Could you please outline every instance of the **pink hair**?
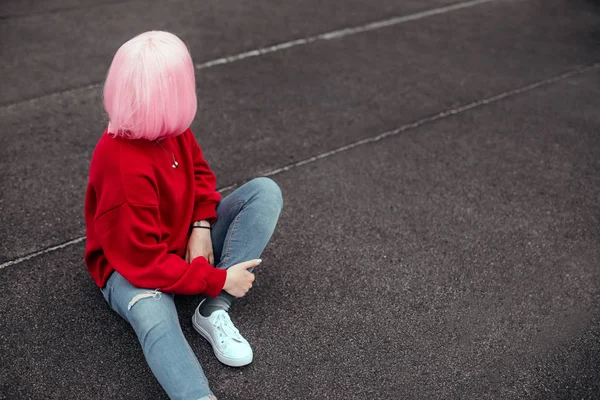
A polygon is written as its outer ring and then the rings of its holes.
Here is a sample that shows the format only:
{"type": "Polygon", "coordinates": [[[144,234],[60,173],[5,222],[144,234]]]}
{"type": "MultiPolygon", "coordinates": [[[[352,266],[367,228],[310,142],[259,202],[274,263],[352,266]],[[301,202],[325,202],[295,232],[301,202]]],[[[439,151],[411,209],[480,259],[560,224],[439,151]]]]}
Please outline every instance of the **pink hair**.
{"type": "Polygon", "coordinates": [[[175,136],[184,132],[191,124],[197,110],[194,69],[191,57],[185,44],[174,34],[161,31],[151,31],[140,34],[122,45],[116,53],[109,70],[104,86],[104,105],[109,117],[108,132],[114,135],[134,139],[143,139],[154,140],[162,137],[175,136]]]}

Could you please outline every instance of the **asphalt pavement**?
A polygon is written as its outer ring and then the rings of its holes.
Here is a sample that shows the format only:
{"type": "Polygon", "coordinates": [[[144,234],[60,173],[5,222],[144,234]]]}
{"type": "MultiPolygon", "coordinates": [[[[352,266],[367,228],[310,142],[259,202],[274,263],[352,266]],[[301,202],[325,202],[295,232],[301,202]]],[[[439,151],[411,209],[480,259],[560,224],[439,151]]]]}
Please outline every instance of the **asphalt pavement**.
{"type": "Polygon", "coordinates": [[[197,67],[199,110],[192,127],[224,193],[255,176],[270,176],[282,187],[285,206],[276,232],[264,255],[254,289],[231,309],[232,318],[254,348],[255,362],[238,370],[218,363],[208,343],[191,328],[190,317],[199,298],[181,296],[177,300],[183,331],[200,360],[218,399],[600,399],[600,60],[600,3],[591,0],[359,1],[238,2],[174,0],[169,2],[68,0],[43,2],[10,0],[0,3],[0,294],[0,399],[167,399],[146,365],[134,333],[105,303],[83,265],[84,234],[83,203],[90,157],[106,122],[100,99],[101,83],[116,48],[137,33],[159,28],[179,34],[188,44],[197,67]]]}

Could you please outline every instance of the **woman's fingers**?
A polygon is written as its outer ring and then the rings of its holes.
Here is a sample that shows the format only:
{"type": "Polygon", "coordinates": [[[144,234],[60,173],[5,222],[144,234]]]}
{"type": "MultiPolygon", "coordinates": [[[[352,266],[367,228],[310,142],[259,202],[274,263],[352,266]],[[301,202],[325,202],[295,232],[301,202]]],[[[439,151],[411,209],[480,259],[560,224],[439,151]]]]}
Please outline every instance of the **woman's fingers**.
{"type": "Polygon", "coordinates": [[[257,259],[244,262],[243,262],[236,265],[240,267],[239,268],[247,269],[255,267],[259,265],[262,261],[261,259],[257,259]]]}

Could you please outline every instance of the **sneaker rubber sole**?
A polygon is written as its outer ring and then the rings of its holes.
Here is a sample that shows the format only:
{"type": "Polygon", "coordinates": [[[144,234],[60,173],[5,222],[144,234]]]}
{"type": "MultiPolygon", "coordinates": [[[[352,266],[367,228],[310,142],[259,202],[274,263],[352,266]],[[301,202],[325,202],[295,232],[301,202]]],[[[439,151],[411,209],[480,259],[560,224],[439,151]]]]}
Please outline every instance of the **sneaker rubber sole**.
{"type": "Polygon", "coordinates": [[[249,364],[253,361],[253,354],[243,358],[234,358],[228,357],[221,352],[216,346],[213,342],[212,338],[196,321],[196,312],[192,317],[192,324],[195,330],[202,336],[210,343],[214,353],[218,360],[224,364],[233,367],[240,367],[245,366],[249,364]]]}

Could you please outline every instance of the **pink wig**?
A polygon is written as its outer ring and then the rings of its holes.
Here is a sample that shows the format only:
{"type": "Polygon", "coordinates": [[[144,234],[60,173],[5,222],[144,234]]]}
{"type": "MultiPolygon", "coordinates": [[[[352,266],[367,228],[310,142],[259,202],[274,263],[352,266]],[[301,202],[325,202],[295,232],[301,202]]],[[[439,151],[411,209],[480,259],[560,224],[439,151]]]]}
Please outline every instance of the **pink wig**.
{"type": "Polygon", "coordinates": [[[109,117],[108,132],[114,135],[134,139],[144,139],[153,140],[163,137],[179,135],[189,128],[197,110],[197,102],[195,88],[194,66],[186,45],[176,36],[168,32],[152,31],[140,34],[122,45],[116,53],[109,70],[104,86],[104,105],[109,117]]]}

